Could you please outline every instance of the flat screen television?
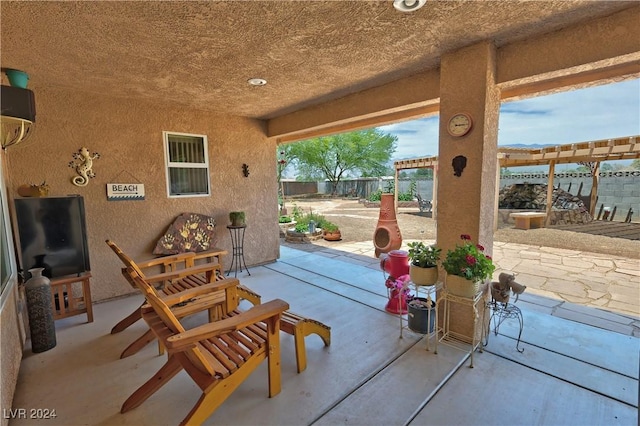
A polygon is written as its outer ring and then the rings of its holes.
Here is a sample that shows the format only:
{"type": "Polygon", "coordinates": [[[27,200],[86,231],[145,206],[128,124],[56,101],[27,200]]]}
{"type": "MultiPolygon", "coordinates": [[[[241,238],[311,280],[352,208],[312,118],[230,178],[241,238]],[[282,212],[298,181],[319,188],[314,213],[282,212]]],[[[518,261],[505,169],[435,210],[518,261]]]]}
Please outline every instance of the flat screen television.
{"type": "Polygon", "coordinates": [[[64,196],[60,197],[15,198],[15,204],[16,220],[18,228],[19,242],[20,266],[27,279],[31,276],[27,272],[30,268],[44,267],[43,275],[52,278],[81,274],[86,271],[90,271],[90,264],[86,228],[84,204],[82,196],[64,196]]]}

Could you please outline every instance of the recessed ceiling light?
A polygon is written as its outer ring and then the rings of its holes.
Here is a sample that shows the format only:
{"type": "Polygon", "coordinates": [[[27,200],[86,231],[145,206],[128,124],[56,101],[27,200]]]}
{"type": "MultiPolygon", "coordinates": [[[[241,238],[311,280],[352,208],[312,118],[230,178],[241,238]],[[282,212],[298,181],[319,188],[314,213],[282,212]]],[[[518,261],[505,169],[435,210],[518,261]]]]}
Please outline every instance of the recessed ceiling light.
{"type": "Polygon", "coordinates": [[[265,79],[257,78],[250,78],[248,81],[249,84],[253,86],[263,86],[267,84],[267,82],[265,79]]]}
{"type": "Polygon", "coordinates": [[[426,2],[426,0],[394,0],[393,4],[396,9],[402,12],[411,12],[416,10],[422,7],[426,2]]]}

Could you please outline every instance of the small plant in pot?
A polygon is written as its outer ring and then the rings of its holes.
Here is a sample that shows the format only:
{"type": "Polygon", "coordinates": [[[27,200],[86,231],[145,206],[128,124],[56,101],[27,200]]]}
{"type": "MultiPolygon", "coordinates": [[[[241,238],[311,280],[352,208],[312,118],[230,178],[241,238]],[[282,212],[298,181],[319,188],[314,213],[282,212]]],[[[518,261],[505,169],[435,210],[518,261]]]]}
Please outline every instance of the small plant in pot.
{"type": "Polygon", "coordinates": [[[434,245],[427,245],[422,242],[411,242],[407,244],[409,246],[408,255],[410,262],[410,267],[409,272],[412,282],[417,285],[432,285],[436,283],[438,278],[438,271],[437,264],[440,259],[441,249],[434,245]]]}
{"type": "Polygon", "coordinates": [[[341,233],[338,226],[336,224],[326,221],[321,224],[323,231],[323,239],[330,241],[337,241],[341,239],[341,233]]]}
{"type": "Polygon", "coordinates": [[[231,226],[244,226],[246,225],[245,220],[245,212],[241,211],[235,211],[229,213],[229,217],[231,224],[231,226]]]}
{"type": "Polygon", "coordinates": [[[413,296],[407,299],[408,313],[408,327],[414,331],[423,334],[433,333],[435,326],[436,313],[435,310],[435,305],[434,301],[426,298],[413,296]]]}

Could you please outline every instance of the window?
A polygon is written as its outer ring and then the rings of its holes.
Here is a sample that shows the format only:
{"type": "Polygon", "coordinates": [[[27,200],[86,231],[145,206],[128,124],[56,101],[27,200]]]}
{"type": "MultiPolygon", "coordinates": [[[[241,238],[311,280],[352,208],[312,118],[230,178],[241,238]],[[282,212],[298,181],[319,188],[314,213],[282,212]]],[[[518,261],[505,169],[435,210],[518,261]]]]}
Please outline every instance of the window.
{"type": "Polygon", "coordinates": [[[210,195],[208,153],[206,136],[167,132],[163,132],[165,155],[165,161],[167,169],[167,191],[169,197],[202,196],[210,195]]]}
{"type": "MultiPolygon", "coordinates": [[[[0,290],[1,294],[0,301],[0,310],[6,300],[10,291],[5,291],[12,286],[10,285],[18,280],[15,266],[15,259],[13,249],[11,227],[9,217],[9,212],[6,195],[6,189],[3,182],[0,181],[0,210],[2,213],[0,220],[0,290]]],[[[0,180],[3,175],[2,166],[0,163],[0,180]]],[[[4,153],[0,153],[1,157],[4,153]]]]}

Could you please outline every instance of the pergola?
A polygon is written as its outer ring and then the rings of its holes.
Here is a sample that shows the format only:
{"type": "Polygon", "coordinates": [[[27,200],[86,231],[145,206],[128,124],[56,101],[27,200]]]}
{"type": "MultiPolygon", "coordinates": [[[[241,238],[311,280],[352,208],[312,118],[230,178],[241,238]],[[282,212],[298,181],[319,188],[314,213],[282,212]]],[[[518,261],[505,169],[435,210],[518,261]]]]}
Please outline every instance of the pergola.
{"type": "MultiPolygon", "coordinates": [[[[604,161],[640,159],[640,135],[627,137],[566,144],[533,149],[504,146],[498,148],[498,159],[500,167],[496,179],[500,179],[500,169],[506,167],[515,167],[545,165],[549,165],[546,209],[547,221],[549,220],[552,204],[553,183],[556,164],[577,163],[591,163],[591,171],[593,182],[590,194],[590,214],[594,216],[599,180],[600,163],[604,161]]],[[[430,168],[434,170],[433,183],[433,218],[437,217],[437,178],[439,170],[438,156],[432,156],[394,161],[395,175],[395,197],[397,206],[398,182],[399,170],[430,168]]],[[[496,197],[496,214],[498,198],[496,197]]]]}

